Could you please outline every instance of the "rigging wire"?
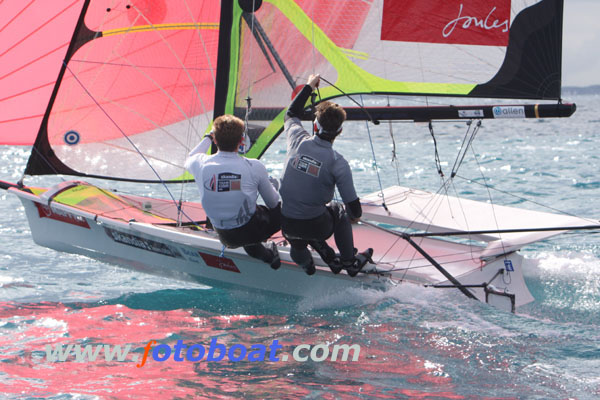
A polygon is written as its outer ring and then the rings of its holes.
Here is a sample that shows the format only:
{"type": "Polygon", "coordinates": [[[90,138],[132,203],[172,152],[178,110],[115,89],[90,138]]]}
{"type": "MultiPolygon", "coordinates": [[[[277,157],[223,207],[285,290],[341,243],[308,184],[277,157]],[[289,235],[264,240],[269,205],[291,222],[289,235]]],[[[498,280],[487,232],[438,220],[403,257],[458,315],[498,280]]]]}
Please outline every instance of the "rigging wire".
{"type": "MultiPolygon", "coordinates": [[[[438,201],[432,202],[437,197],[432,196],[423,209],[429,209],[431,204],[431,209],[433,212],[432,220],[437,214],[441,207],[441,204],[438,203],[438,201]]],[[[440,193],[443,189],[445,191],[447,197],[447,191],[448,181],[444,182],[443,172],[441,177],[442,181],[442,184],[435,194],[436,195],[440,193]]],[[[437,155],[437,143],[430,121],[430,130],[433,136],[436,155],[437,155]]],[[[405,227],[404,232],[406,233],[410,228],[411,230],[412,225],[416,223],[416,219],[409,224],[405,227]]],[[[396,245],[396,244],[400,238],[398,238],[387,250],[384,255],[389,253],[392,247],[396,245]]],[[[437,157],[437,165],[439,166],[439,170],[441,170],[441,164],[439,160],[439,154],[437,157]]],[[[389,214],[389,211],[385,204],[385,200],[383,199],[383,204],[380,205],[384,207],[389,214]]],[[[426,229],[427,231],[432,224],[432,222],[430,221],[426,229]]],[[[412,261],[417,256],[414,252],[412,261]]],[[[405,246],[408,247],[409,243],[407,242],[405,246]]],[[[395,168],[398,169],[397,163],[395,168]]],[[[443,200],[440,196],[438,199],[443,200]]],[[[399,180],[399,178],[397,170],[397,176],[399,180]]],[[[381,188],[381,181],[380,183],[380,190],[381,188]]],[[[374,159],[376,157],[373,155],[374,159]]],[[[382,195],[383,197],[383,190],[382,195]]],[[[362,101],[362,95],[361,98],[362,101]]],[[[379,173],[378,176],[379,179],[379,173]]]]}
{"type": "MultiPolygon", "coordinates": [[[[472,143],[471,143],[470,147],[479,170],[481,175],[483,179],[484,185],[486,188],[488,195],[491,207],[492,213],[496,227],[499,231],[499,225],[496,214],[495,209],[489,185],[487,183],[487,179],[484,174],[481,165],[478,160],[472,143]]],[[[504,244],[504,240],[502,238],[502,234],[499,233],[498,235],[503,251],[504,256],[506,257],[506,253],[504,244]]]]}
{"type": "MultiPolygon", "coordinates": [[[[582,219],[592,223],[596,223],[599,221],[584,217],[555,208],[542,203],[520,196],[513,193],[502,190],[492,186],[489,186],[488,188],[495,191],[499,192],[503,194],[511,196],[524,202],[528,202],[558,213],[569,216],[582,219]]],[[[462,176],[457,174],[456,177],[457,177],[471,183],[486,187],[486,185],[471,179],[462,176]]]]}
{"type": "MultiPolygon", "coordinates": [[[[398,186],[400,186],[401,185],[399,172],[399,160],[397,156],[396,149],[396,144],[394,135],[393,126],[390,119],[388,122],[389,133],[392,143],[392,155],[391,162],[395,168],[395,170],[397,181],[398,186]]],[[[387,106],[390,107],[390,97],[388,94],[387,99],[387,106]]]]}
{"type": "MultiPolygon", "coordinates": [[[[478,122],[473,130],[471,130],[473,120],[466,121],[467,127],[466,132],[456,157],[448,180],[447,181],[451,186],[453,190],[459,206],[467,231],[470,231],[468,218],[457,190],[453,179],[461,166],[468,149],[472,144],[481,124],[481,120],[478,120],[478,122]]],[[[473,253],[473,248],[471,247],[472,258],[475,259],[473,253]]],[[[468,237],[471,241],[472,239],[470,235],[468,237]]]]}
{"type": "Polygon", "coordinates": [[[434,151],[435,163],[438,174],[439,175],[441,184],[440,189],[443,189],[449,206],[450,212],[452,212],[450,205],[450,201],[448,195],[448,188],[449,180],[444,180],[445,177],[443,172],[439,155],[438,150],[437,141],[434,134],[433,125],[431,120],[429,120],[428,127],[434,143],[434,151]]]}
{"type": "Polygon", "coordinates": [[[474,139],[481,125],[481,120],[479,120],[469,137],[469,132],[471,132],[472,120],[468,120],[466,124],[467,124],[467,130],[464,137],[458,152],[451,171],[450,179],[454,178],[459,168],[463,161],[467,151],[474,139]]]}
{"type": "MultiPolygon", "coordinates": [[[[210,56],[209,57],[207,46],[202,33],[202,29],[197,29],[198,36],[201,43],[205,58],[208,65],[213,85],[216,89],[216,74],[210,56]]],[[[187,152],[191,147],[191,141],[194,135],[193,123],[191,120],[187,130],[186,141],[187,146],[185,155],[187,158],[187,152]]],[[[187,0],[184,0],[184,4],[191,19],[194,24],[198,23],[193,13],[187,0]]],[[[182,180],[179,200],[179,204],[182,205],[185,188],[187,187],[186,182],[182,180]]],[[[196,110],[198,106],[197,97],[191,93],[192,99],[192,110],[196,110]]],[[[178,207],[177,222],[179,227],[181,223],[181,215],[178,207]]],[[[196,53],[196,61],[200,58],[196,53]]],[[[182,168],[184,174],[186,169],[182,168]]]]}
{"type": "MultiPolygon", "coordinates": [[[[459,205],[460,210],[462,213],[464,221],[467,231],[470,231],[469,221],[467,217],[466,218],[466,213],[463,207],[463,205],[453,180],[451,180],[451,185],[459,205]]],[[[472,260],[475,261],[476,259],[474,254],[473,253],[473,246],[469,246],[472,260]]],[[[471,234],[468,235],[468,240],[473,241],[475,240],[471,237],[471,234]]]]}
{"type": "Polygon", "coordinates": [[[437,141],[434,132],[433,127],[431,119],[428,124],[428,126],[434,145],[434,151],[435,163],[438,174],[442,180],[443,183],[445,174],[443,173],[440,159],[438,151],[437,141]]]}
{"type": "MultiPolygon", "coordinates": [[[[367,121],[365,121],[366,126],[373,159],[374,166],[377,176],[380,189],[380,195],[382,199],[382,203],[381,204],[388,214],[391,214],[385,202],[385,199],[383,187],[380,175],[374,148],[372,137],[369,125],[367,121]]],[[[365,108],[364,107],[364,103],[362,95],[360,95],[361,103],[361,107],[365,108]]]]}
{"type": "MultiPolygon", "coordinates": [[[[468,122],[468,128],[456,158],[449,177],[445,179],[439,156],[438,147],[431,121],[429,123],[429,129],[433,139],[436,163],[436,168],[442,180],[442,184],[438,192],[445,190],[447,196],[447,191],[450,186],[451,185],[458,198],[459,198],[453,179],[457,175],[458,171],[464,160],[469,147],[474,151],[472,144],[481,126],[481,121],[479,120],[476,124],[472,124],[473,120],[468,122]]],[[[330,82],[323,78],[322,79],[338,90],[361,108],[372,122],[379,123],[379,121],[374,121],[362,104],[358,104],[354,99],[330,82]]],[[[494,188],[487,185],[483,185],[487,188],[489,197],[492,205],[492,211],[494,206],[490,190],[494,188]]],[[[494,210],[494,219],[498,229],[498,224],[497,217],[494,210]]],[[[500,238],[504,253],[507,252],[501,237],[500,238]]],[[[481,170],[481,166],[479,164],[479,168],[485,181],[486,178],[481,170]]],[[[466,212],[460,204],[461,210],[464,216],[466,212]]],[[[393,131],[390,135],[393,141],[393,131]]],[[[393,157],[397,156],[396,155],[394,150],[393,157]]],[[[459,120],[457,121],[464,122],[464,120],[459,120]]],[[[372,141],[370,136],[371,144],[372,146],[372,141]]],[[[471,257],[475,256],[471,253],[471,257]]],[[[380,182],[380,189],[382,186],[380,182]]],[[[376,161],[374,155],[374,161],[376,161]]],[[[380,179],[379,173],[378,178],[380,179]]]]}
{"type": "MultiPolygon", "coordinates": [[[[187,125],[186,134],[186,143],[184,155],[184,161],[181,165],[182,174],[183,176],[186,172],[184,165],[189,153],[189,150],[193,147],[192,140],[194,136],[194,124],[191,119],[187,125]]],[[[185,190],[187,186],[186,182],[183,178],[180,183],[179,200],[179,204],[176,221],[177,227],[181,226],[182,222],[182,217],[181,213],[185,190]]],[[[197,97],[190,91],[191,102],[190,110],[190,114],[195,115],[200,109],[197,101],[197,97]]],[[[197,64],[198,62],[199,54],[195,54],[195,60],[197,64]]],[[[191,16],[191,12],[186,1],[186,5],[191,16]]],[[[202,41],[202,37],[200,34],[200,38],[202,41]]]]}
{"type": "MultiPolygon", "coordinates": [[[[450,176],[446,179],[441,167],[441,162],[439,157],[437,141],[433,129],[432,122],[429,120],[429,130],[434,142],[435,161],[437,172],[442,180],[442,184],[436,193],[437,194],[444,190],[446,199],[448,200],[449,210],[452,213],[450,206],[450,200],[448,196],[448,189],[451,185],[459,202],[459,206],[465,222],[468,228],[468,220],[466,217],[466,213],[460,201],[460,197],[457,192],[453,179],[462,163],[466,153],[469,148],[474,151],[472,144],[478,132],[481,125],[481,120],[477,123],[473,130],[471,130],[472,125],[472,121],[467,121],[467,130],[464,137],[456,157],[450,176]]],[[[488,194],[497,230],[499,226],[495,212],[491,194],[488,187],[488,194]]],[[[473,153],[484,180],[486,180],[475,154],[473,153]]],[[[501,245],[504,253],[506,253],[502,237],[499,235],[501,245]]],[[[440,203],[437,210],[441,207],[440,203]]]]}
{"type": "MultiPolygon", "coordinates": [[[[427,203],[423,209],[423,210],[430,209],[433,213],[431,219],[432,222],[433,220],[441,208],[441,202],[445,198],[448,200],[448,204],[450,204],[448,194],[448,188],[453,182],[451,177],[445,179],[441,166],[441,162],[439,157],[437,141],[434,133],[432,124],[430,120],[429,125],[429,129],[433,139],[436,159],[436,167],[442,183],[436,192],[427,203]],[[442,192],[444,190],[445,197],[438,197],[438,201],[432,201],[437,197],[434,197],[442,192]]],[[[413,220],[404,230],[405,234],[417,220],[413,220]]],[[[468,142],[465,138],[464,142],[471,144],[474,138],[473,134],[468,142]]],[[[461,210],[466,221],[466,215],[461,205],[460,204],[461,210]]],[[[425,230],[428,231],[432,224],[431,221],[425,230]]],[[[459,162],[455,161],[455,166],[460,164],[459,162]]],[[[386,254],[391,250],[389,248],[386,254]]],[[[460,153],[457,157],[459,160],[460,153]]],[[[451,208],[449,212],[452,212],[451,208]]],[[[460,199],[458,195],[456,196],[460,199]]]]}

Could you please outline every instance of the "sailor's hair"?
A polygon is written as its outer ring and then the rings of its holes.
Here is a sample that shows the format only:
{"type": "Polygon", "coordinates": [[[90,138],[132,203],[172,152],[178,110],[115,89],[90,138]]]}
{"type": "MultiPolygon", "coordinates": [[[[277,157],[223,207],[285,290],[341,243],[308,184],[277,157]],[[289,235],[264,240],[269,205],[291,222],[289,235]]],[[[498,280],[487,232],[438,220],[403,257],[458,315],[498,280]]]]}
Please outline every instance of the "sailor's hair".
{"type": "Polygon", "coordinates": [[[329,101],[325,101],[317,105],[316,110],[316,122],[319,133],[324,134],[327,140],[334,138],[341,132],[342,125],[346,118],[346,112],[342,107],[335,103],[329,101]]]}
{"type": "Polygon", "coordinates": [[[317,118],[316,117],[314,121],[315,127],[315,132],[317,136],[324,140],[331,141],[331,142],[340,134],[342,130],[341,124],[337,131],[333,132],[329,132],[325,130],[324,129],[319,122],[317,118]]]}
{"type": "Polygon", "coordinates": [[[239,144],[244,132],[244,122],[239,118],[232,115],[222,115],[215,119],[213,123],[213,128],[214,136],[218,149],[222,151],[226,151],[230,152],[237,151],[239,144]]]}

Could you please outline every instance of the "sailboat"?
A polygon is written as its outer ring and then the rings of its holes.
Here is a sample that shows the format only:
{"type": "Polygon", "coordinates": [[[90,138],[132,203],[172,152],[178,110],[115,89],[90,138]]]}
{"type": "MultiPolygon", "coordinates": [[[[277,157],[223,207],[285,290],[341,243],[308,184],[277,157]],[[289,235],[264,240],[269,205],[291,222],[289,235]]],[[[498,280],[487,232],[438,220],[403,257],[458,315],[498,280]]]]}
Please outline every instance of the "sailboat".
{"type": "MultiPolygon", "coordinates": [[[[241,151],[245,157],[260,158],[282,132],[284,114],[293,90],[315,71],[328,78],[307,107],[304,120],[311,121],[314,104],[327,99],[346,99],[348,121],[409,121],[429,123],[440,120],[460,121],[473,126],[484,119],[529,118],[570,117],[577,107],[561,101],[562,0],[232,0],[63,0],[42,5],[46,18],[41,22],[30,3],[12,7],[3,37],[15,37],[15,49],[49,29],[69,30],[69,23],[59,22],[66,12],[76,16],[68,42],[58,63],[45,110],[39,117],[3,118],[3,143],[29,144],[14,137],[9,121],[33,121],[26,132],[20,124],[18,135],[32,136],[33,125],[37,131],[24,176],[54,175],[75,177],[47,188],[1,181],[0,187],[20,198],[36,244],[139,270],[224,287],[237,286],[299,296],[321,296],[351,287],[385,289],[402,284],[417,284],[431,289],[452,288],[468,297],[511,311],[533,300],[523,278],[524,258],[517,251],[527,245],[572,229],[598,229],[598,221],[571,216],[519,209],[397,186],[388,187],[363,197],[363,221],[354,226],[355,247],[375,249],[373,259],[356,277],[332,273],[315,252],[317,274],[309,276],[291,260],[287,243],[280,234],[275,235],[283,266],[275,272],[239,249],[223,249],[200,204],[177,197],[175,187],[192,179],[183,167],[187,154],[210,129],[212,119],[227,112],[245,119],[247,140],[241,151]],[[89,182],[90,178],[161,184],[168,196],[156,198],[112,191],[89,182]],[[383,106],[357,100],[357,96],[372,98],[396,96],[445,97],[456,99],[456,104],[444,106],[383,106]],[[38,18],[29,35],[16,28],[20,19],[38,18]],[[514,99],[517,103],[490,104],[488,99],[514,99]],[[463,99],[481,99],[480,104],[466,104],[463,99]]],[[[12,62],[7,78],[22,86],[11,98],[16,101],[44,86],[33,81],[17,80],[18,75],[63,48],[37,48],[39,55],[12,62]]]]}

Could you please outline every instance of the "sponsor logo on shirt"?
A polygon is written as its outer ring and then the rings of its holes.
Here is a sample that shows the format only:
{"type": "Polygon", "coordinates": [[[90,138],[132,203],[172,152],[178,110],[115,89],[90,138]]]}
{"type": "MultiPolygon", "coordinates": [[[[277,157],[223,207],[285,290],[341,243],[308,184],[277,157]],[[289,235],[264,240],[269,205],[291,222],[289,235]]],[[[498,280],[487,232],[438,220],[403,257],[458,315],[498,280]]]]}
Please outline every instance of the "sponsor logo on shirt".
{"type": "Polygon", "coordinates": [[[241,176],[242,175],[228,172],[224,172],[212,177],[209,182],[207,189],[214,191],[220,192],[239,191],[241,190],[241,176]]]}
{"type": "Polygon", "coordinates": [[[295,169],[306,174],[310,175],[314,177],[318,177],[319,175],[322,164],[323,163],[309,156],[305,155],[300,155],[293,160],[292,165],[295,169]]]}

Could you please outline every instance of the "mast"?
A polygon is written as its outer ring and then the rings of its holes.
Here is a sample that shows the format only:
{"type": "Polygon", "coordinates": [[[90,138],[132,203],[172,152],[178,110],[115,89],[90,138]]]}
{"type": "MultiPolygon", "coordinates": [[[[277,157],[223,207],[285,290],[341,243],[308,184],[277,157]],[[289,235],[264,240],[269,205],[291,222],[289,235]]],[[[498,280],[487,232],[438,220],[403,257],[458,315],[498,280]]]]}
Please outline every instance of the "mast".
{"type": "Polygon", "coordinates": [[[229,91],[230,59],[230,52],[233,16],[233,0],[223,0],[221,4],[219,31],[219,42],[217,64],[215,99],[213,120],[226,113],[226,105],[229,91]]]}

